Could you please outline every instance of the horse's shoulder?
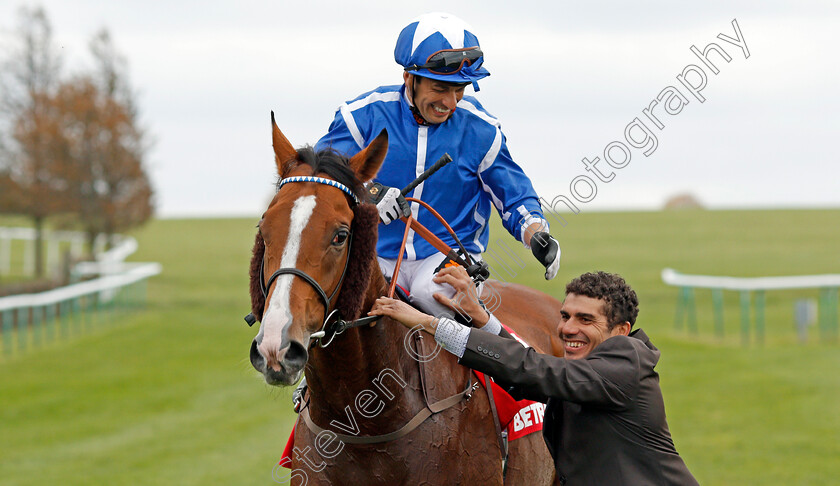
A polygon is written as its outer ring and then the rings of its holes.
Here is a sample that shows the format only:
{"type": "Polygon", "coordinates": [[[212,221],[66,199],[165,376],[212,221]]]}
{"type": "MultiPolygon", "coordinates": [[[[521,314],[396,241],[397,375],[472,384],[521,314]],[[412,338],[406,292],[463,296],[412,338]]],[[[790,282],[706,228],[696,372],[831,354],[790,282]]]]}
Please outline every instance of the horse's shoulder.
{"type": "Polygon", "coordinates": [[[557,333],[557,327],[560,317],[561,301],[543,292],[521,284],[489,280],[485,285],[482,297],[494,314],[501,322],[509,327],[526,342],[540,352],[553,354],[557,356],[563,356],[562,344],[557,333]]]}

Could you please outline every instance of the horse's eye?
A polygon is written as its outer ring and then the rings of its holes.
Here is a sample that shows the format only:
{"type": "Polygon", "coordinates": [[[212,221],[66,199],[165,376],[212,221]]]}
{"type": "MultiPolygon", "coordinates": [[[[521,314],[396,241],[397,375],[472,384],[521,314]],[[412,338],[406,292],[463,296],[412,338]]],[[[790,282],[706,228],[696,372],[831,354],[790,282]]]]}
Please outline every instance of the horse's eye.
{"type": "Polygon", "coordinates": [[[337,232],[334,237],[331,243],[334,246],[340,246],[344,244],[347,240],[349,236],[349,231],[341,229],[337,232]]]}

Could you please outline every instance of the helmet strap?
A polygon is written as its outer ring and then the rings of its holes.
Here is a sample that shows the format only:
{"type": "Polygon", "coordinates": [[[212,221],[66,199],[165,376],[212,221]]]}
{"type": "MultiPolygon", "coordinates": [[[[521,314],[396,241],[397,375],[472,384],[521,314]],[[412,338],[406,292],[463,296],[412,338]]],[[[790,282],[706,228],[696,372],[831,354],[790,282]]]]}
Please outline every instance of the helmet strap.
{"type": "Polygon", "coordinates": [[[423,126],[427,126],[431,125],[422,115],[416,105],[415,99],[416,93],[416,85],[418,76],[410,75],[411,81],[411,95],[410,99],[411,103],[410,110],[415,120],[419,125],[423,126]]]}

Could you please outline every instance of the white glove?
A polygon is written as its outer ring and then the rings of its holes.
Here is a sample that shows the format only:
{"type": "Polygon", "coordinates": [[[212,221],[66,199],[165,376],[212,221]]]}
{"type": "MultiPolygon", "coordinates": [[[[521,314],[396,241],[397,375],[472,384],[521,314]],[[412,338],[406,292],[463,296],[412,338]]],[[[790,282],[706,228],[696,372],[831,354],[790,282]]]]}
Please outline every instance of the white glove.
{"type": "MultiPolygon", "coordinates": [[[[401,193],[399,189],[392,187],[386,190],[375,202],[378,210],[381,221],[386,225],[404,216],[406,217],[410,215],[411,211],[407,201],[401,193]]],[[[380,191],[386,189],[386,186],[381,186],[380,191]]]]}

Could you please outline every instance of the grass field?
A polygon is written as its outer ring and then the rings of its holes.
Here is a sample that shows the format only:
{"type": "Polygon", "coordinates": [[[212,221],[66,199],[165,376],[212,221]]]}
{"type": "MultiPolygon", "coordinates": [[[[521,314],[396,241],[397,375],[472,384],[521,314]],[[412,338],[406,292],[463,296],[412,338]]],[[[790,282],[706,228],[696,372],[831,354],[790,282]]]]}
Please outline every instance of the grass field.
{"type": "MultiPolygon", "coordinates": [[[[272,470],[282,451],[293,420],[288,390],[267,387],[248,362],[248,347],[257,330],[248,328],[241,317],[248,312],[247,271],[256,218],[223,220],[160,220],[134,233],[141,245],[133,260],[162,262],[165,272],[149,282],[147,308],[97,324],[89,333],[0,361],[0,485],[81,484],[272,484],[272,470]]],[[[656,213],[598,213],[567,216],[567,227],[552,229],[563,247],[563,263],[557,280],[546,283],[526,252],[496,226],[494,235],[505,243],[495,247],[497,261],[505,258],[519,281],[560,296],[566,280],[584,271],[602,269],[623,274],[639,293],[642,310],[638,322],[662,351],[660,374],[671,429],[677,446],[692,471],[703,485],[836,484],[840,475],[840,344],[820,339],[814,328],[809,343],[799,344],[793,325],[793,300],[818,295],[816,291],[767,293],[766,344],[741,346],[737,295],[726,296],[726,336],[719,340],[713,332],[711,296],[698,291],[699,332],[696,336],[673,326],[677,290],[663,285],[658,275],[664,266],[686,273],[742,276],[840,273],[840,210],[812,211],[703,211],[656,213]],[[523,269],[502,255],[511,250],[526,264],[523,269]]]]}

